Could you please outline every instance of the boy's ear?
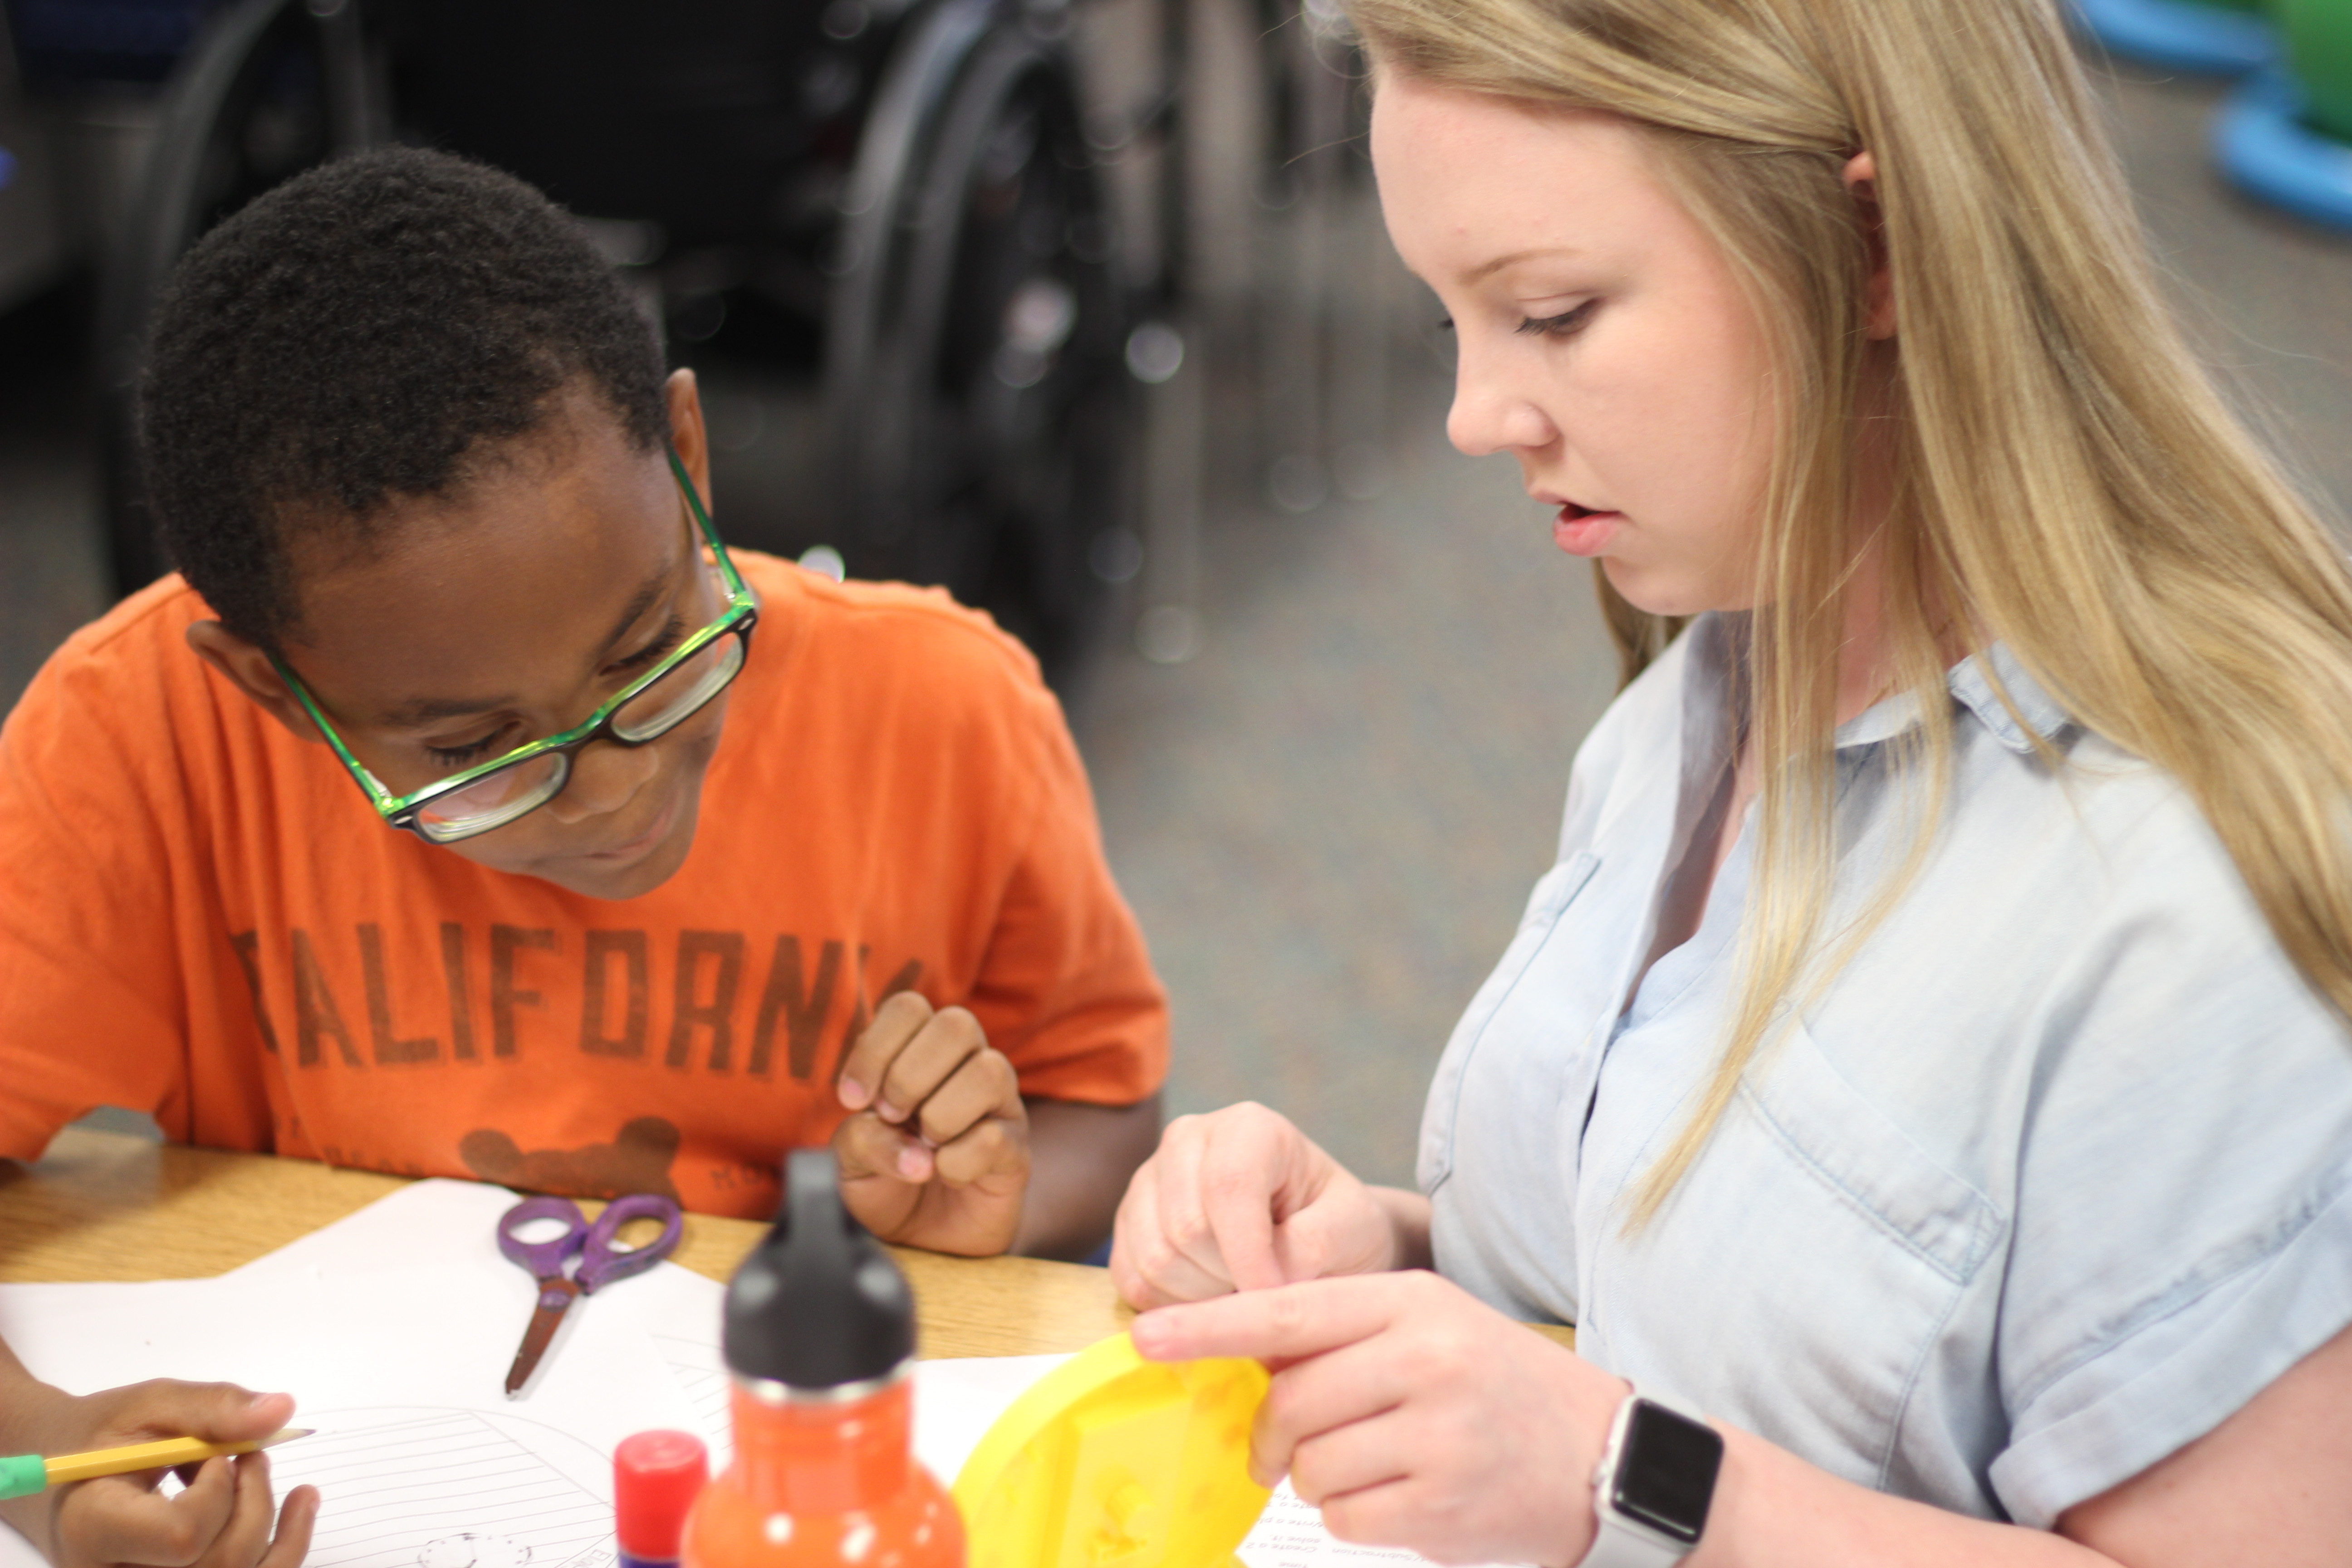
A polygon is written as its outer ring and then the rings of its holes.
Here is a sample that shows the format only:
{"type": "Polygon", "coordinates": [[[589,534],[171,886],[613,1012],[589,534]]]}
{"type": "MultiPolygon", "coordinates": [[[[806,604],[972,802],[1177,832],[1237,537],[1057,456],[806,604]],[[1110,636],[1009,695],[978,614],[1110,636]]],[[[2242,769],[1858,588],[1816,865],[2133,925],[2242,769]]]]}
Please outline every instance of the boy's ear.
{"type": "Polygon", "coordinates": [[[188,646],[199,657],[299,740],[324,744],[323,738],[303,706],[286,685],[262,649],[213,620],[190,623],[184,634],[188,646]]]}
{"type": "Polygon", "coordinates": [[[670,374],[666,384],[670,419],[670,442],[691,479],[706,511],[711,507],[708,438],[695,371],[681,367],[670,374]]]}

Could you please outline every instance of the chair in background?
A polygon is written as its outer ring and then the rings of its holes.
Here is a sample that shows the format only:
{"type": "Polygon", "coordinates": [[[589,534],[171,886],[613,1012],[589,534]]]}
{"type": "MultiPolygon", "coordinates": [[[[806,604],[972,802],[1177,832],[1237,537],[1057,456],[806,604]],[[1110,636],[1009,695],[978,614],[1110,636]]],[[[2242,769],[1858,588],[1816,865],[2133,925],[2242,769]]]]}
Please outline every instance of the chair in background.
{"type": "MultiPolygon", "coordinates": [[[[1122,260],[1064,5],[1055,0],[238,0],[215,13],[175,70],[141,197],[101,282],[100,374],[108,405],[110,544],[126,590],[163,570],[135,469],[131,395],[149,312],[170,268],[203,231],[273,184],[329,157],[390,140],[444,146],[517,173],[581,216],[677,346],[726,340],[811,386],[825,462],[808,478],[827,520],[824,534],[858,574],[938,583],[993,612],[1060,672],[1087,643],[1104,595],[1091,549],[1104,531],[1125,527],[1136,403],[1124,353],[1131,321],[1174,286],[1172,267],[1138,288],[1122,260]]],[[[1171,93],[1118,137],[1166,136],[1171,93]]],[[[785,548],[753,521],[743,543],[785,548]]]]}

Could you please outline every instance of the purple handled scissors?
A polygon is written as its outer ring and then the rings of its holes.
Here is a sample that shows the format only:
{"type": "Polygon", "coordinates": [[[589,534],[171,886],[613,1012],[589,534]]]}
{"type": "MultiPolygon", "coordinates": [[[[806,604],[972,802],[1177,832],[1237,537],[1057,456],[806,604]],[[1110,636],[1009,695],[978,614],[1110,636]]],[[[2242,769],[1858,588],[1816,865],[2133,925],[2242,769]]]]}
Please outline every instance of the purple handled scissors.
{"type": "Polygon", "coordinates": [[[673,1251],[682,1237],[682,1216],[678,1204],[659,1194],[639,1194],[613,1200],[592,1226],[572,1200],[547,1195],[530,1197],[504,1213],[498,1228],[499,1247],[505,1256],[531,1272],[541,1287],[537,1305],[504,1385],[508,1397],[515,1398],[531,1375],[573,1300],[613,1281],[641,1273],[673,1251]],[[639,1217],[662,1220],[665,1229],[654,1242],[634,1249],[616,1249],[612,1243],[622,1226],[639,1217]],[[522,1241],[512,1233],[516,1226],[539,1219],[554,1219],[567,1226],[563,1236],[540,1244],[522,1241]],[[577,1270],[567,1275],[566,1265],[577,1254],[581,1259],[577,1270]]]}

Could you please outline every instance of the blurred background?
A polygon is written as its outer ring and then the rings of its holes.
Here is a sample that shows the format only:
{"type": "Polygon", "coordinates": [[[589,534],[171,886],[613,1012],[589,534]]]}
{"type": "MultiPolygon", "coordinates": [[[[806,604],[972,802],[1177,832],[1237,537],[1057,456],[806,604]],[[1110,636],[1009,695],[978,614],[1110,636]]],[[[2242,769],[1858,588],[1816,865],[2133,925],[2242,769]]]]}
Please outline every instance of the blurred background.
{"type": "MultiPolygon", "coordinates": [[[[436,142],[511,167],[578,213],[708,395],[719,523],[731,540],[832,571],[945,583],[1031,641],[1062,694],[1092,770],[1110,857],[1175,1000],[1174,1112],[1255,1098],[1284,1110],[1368,1179],[1408,1183],[1421,1099],[1438,1050],[1549,860],[1570,759],[1615,685],[1584,565],[1559,555],[1510,459],[1463,459],[1442,436],[1449,384],[1436,306],[1387,249],[1363,153],[1361,66],[1318,0],[708,0],[656,6],[633,0],[0,0],[0,711],[67,634],[160,570],[127,444],[125,397],[152,293],[193,237],[274,182],[340,151],[394,139],[436,142]]],[[[2155,244],[2206,351],[2335,516],[2352,509],[2352,234],[2239,195],[2208,149],[2230,82],[2144,50],[2133,64],[2086,40],[2155,244]]]]}

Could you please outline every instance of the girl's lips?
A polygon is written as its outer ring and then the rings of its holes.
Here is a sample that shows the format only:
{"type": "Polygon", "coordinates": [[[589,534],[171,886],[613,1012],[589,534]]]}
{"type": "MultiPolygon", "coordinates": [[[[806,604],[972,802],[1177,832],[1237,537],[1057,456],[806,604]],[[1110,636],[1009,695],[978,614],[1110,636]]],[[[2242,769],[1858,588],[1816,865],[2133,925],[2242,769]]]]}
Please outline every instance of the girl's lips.
{"type": "Polygon", "coordinates": [[[1557,515],[1553,530],[1556,545],[1566,552],[1581,557],[1597,555],[1610,543],[1622,521],[1622,514],[1612,511],[1591,511],[1570,503],[1562,506],[1557,515]]]}

